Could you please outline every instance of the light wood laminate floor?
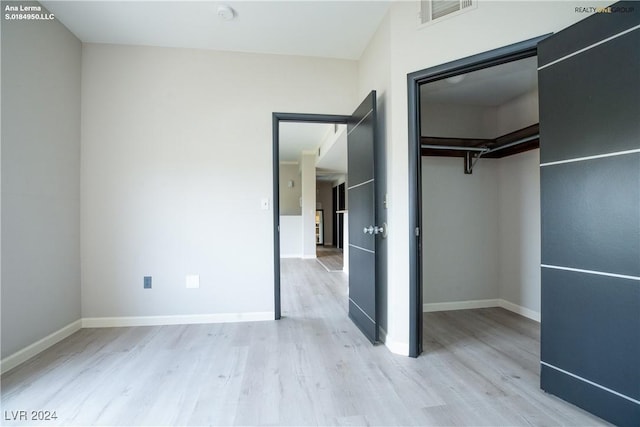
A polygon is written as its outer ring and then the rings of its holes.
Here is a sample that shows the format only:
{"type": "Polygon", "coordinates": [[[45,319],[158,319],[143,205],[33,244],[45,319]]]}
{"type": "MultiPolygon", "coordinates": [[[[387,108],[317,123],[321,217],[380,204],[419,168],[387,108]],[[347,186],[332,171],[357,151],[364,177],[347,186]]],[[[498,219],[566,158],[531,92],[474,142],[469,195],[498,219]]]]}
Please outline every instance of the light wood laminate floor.
{"type": "Polygon", "coordinates": [[[316,259],[327,271],[332,272],[343,272],[343,267],[344,259],[342,250],[334,247],[324,246],[318,246],[316,252],[317,257],[316,259]]]}
{"type": "MultiPolygon", "coordinates": [[[[425,354],[417,359],[394,355],[381,345],[372,346],[347,318],[346,277],[341,273],[329,273],[314,260],[282,260],[283,319],[279,321],[227,324],[96,329],[84,329],[2,377],[1,394],[2,412],[24,410],[55,410],[59,419],[39,425],[437,425],[584,426],[604,424],[601,420],[539,390],[539,326],[533,322],[499,308],[425,314],[425,354]]],[[[4,425],[38,424],[4,421],[4,425]]]]}

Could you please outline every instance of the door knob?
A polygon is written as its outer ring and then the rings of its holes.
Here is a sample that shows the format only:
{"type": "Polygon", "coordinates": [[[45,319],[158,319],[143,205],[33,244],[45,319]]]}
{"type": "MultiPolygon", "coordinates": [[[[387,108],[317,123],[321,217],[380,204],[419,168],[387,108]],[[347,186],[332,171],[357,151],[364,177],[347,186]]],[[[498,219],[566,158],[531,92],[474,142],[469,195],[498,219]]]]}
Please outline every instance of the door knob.
{"type": "Polygon", "coordinates": [[[384,222],[382,226],[375,226],[371,225],[368,227],[364,227],[363,231],[365,235],[366,234],[372,235],[376,234],[382,234],[382,237],[386,238],[388,232],[386,222],[385,224],[384,222]]]}

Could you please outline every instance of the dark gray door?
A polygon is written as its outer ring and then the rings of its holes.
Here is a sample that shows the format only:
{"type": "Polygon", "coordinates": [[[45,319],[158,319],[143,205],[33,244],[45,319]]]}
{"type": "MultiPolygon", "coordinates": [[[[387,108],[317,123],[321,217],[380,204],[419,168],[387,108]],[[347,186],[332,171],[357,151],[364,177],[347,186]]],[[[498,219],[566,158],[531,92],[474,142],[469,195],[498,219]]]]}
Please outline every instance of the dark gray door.
{"type": "Polygon", "coordinates": [[[373,90],[352,115],[348,123],[348,183],[347,200],[349,240],[349,316],[371,342],[377,342],[379,338],[376,275],[376,241],[384,236],[382,225],[376,222],[376,184],[375,173],[376,169],[377,127],[376,94],[373,90]]]}
{"type": "Polygon", "coordinates": [[[542,235],[541,388],[618,425],[640,426],[640,70],[640,4],[631,1],[614,4],[606,13],[597,13],[541,42],[538,49],[539,74],[542,235]]]}

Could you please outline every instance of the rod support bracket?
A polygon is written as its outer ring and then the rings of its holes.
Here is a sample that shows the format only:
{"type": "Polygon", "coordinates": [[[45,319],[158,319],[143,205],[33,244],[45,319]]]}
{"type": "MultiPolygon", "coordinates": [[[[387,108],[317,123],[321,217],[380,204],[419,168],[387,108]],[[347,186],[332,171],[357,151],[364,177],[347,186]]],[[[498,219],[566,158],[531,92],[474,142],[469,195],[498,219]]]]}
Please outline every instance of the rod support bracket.
{"type": "Polygon", "coordinates": [[[474,165],[472,152],[468,151],[466,151],[464,157],[464,173],[467,174],[472,174],[473,172],[473,165],[474,165]]]}
{"type": "Polygon", "coordinates": [[[473,168],[483,154],[487,153],[491,151],[488,147],[482,147],[482,151],[473,152],[471,151],[466,151],[464,158],[464,174],[473,174],[473,168]]]}

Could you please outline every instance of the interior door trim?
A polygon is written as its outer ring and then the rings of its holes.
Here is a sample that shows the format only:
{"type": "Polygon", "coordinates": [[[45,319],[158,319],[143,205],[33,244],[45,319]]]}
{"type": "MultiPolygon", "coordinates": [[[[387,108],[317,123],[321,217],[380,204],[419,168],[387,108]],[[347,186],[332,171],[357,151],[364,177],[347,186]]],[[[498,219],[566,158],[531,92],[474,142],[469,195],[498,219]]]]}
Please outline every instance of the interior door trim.
{"type": "Polygon", "coordinates": [[[410,272],[409,276],[410,300],[409,313],[410,317],[409,338],[409,356],[418,357],[422,351],[422,338],[423,318],[421,241],[422,219],[420,133],[420,85],[463,74],[530,57],[537,55],[537,44],[552,34],[541,36],[436,66],[407,74],[408,105],[408,128],[409,162],[408,166],[409,184],[409,252],[410,272]]]}
{"type": "Polygon", "coordinates": [[[274,253],[274,314],[275,320],[281,319],[280,260],[280,243],[279,220],[280,215],[279,198],[279,126],[280,122],[284,122],[342,124],[346,124],[351,116],[341,115],[315,114],[274,112],[272,115],[272,162],[273,180],[272,201],[273,211],[273,231],[274,253]]]}

